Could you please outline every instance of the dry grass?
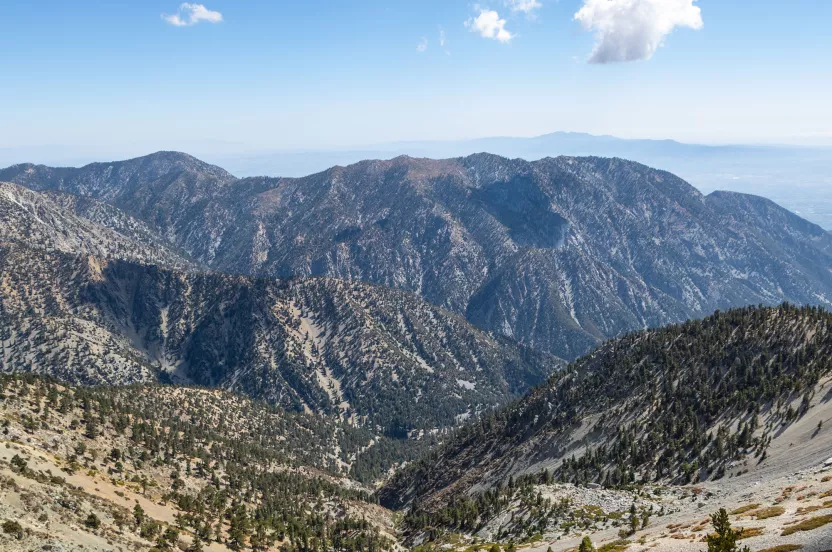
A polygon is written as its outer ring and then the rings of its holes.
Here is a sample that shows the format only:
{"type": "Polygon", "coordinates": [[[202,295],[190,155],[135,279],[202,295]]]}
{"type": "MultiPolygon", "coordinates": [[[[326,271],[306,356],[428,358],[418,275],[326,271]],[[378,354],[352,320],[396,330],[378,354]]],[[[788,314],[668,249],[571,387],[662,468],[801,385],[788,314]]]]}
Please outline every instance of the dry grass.
{"type": "MultiPolygon", "coordinates": [[[[751,538],[763,535],[765,531],[765,527],[754,527],[752,528],[741,528],[742,532],[738,539],[739,540],[751,538]]],[[[702,542],[707,542],[708,535],[699,540],[702,542]]],[[[716,533],[711,533],[709,536],[716,536],[716,533]]]]}
{"type": "Polygon", "coordinates": [[[738,540],[756,537],[762,535],[766,529],[763,527],[754,527],[752,528],[743,528],[740,536],[738,540]]]}
{"type": "Polygon", "coordinates": [[[810,531],[831,523],[832,523],[832,514],[814,517],[800,522],[784,529],[781,536],[787,536],[797,532],[810,531]]]}
{"type": "Polygon", "coordinates": [[[812,505],[814,506],[801,507],[797,509],[796,514],[798,515],[802,515],[820,510],[825,508],[825,506],[819,505],[812,505]]]}
{"type": "Polygon", "coordinates": [[[752,510],[758,509],[761,505],[757,503],[753,504],[749,504],[738,508],[732,511],[730,515],[739,515],[744,514],[752,510]]]}
{"type": "Polygon", "coordinates": [[[793,544],[786,544],[784,545],[780,545],[762,550],[759,552],[791,552],[803,549],[803,545],[793,544]]]}
{"type": "Polygon", "coordinates": [[[767,519],[779,516],[785,513],[785,508],[778,506],[775,506],[767,508],[763,508],[750,513],[749,515],[753,515],[756,519],[761,520],[767,519]]]}
{"type": "Polygon", "coordinates": [[[597,549],[598,552],[622,552],[627,549],[631,542],[627,540],[618,540],[613,542],[605,544],[597,549]]]}

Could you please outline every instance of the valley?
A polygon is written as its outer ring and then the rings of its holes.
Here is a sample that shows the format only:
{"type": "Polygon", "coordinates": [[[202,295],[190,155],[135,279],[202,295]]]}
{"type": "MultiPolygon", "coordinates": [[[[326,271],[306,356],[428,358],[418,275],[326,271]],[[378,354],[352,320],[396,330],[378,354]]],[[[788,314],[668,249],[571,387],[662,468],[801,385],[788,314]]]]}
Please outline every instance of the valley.
{"type": "Polygon", "coordinates": [[[830,439],[832,376],[832,236],[765,199],[721,191],[705,196],[671,174],[619,159],[558,157],[529,162],[482,154],[457,159],[366,161],[303,178],[239,178],[184,154],[163,152],[142,158],[75,169],[20,165],[0,171],[0,233],[0,360],[2,408],[0,548],[32,551],[42,542],[68,550],[161,550],[402,551],[573,552],[588,536],[600,551],[705,550],[713,513],[723,508],[752,550],[832,550],[832,473],[830,439]]]}

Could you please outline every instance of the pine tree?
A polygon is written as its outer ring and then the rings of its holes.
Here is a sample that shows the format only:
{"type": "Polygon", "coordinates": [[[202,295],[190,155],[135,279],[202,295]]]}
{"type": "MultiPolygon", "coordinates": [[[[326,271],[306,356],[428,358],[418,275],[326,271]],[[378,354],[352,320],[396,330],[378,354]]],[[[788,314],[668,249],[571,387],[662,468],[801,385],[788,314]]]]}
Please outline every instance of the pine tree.
{"type": "Polygon", "coordinates": [[[245,540],[249,533],[249,521],[246,513],[246,509],[244,505],[239,505],[234,508],[230,519],[229,536],[229,547],[233,550],[241,550],[245,545],[245,540]]]}
{"type": "Polygon", "coordinates": [[[198,535],[194,535],[193,541],[188,548],[186,552],[203,552],[202,539],[198,535]]]}
{"type": "Polygon", "coordinates": [[[145,519],[145,513],[142,507],[138,504],[135,504],[133,511],[133,515],[137,526],[141,526],[145,519]]]}
{"type": "Polygon", "coordinates": [[[737,544],[737,542],[742,534],[742,530],[737,531],[732,529],[727,511],[723,507],[719,511],[711,516],[715,531],[715,533],[707,536],[708,552],[751,552],[747,546],[740,549],[737,544]]]}
{"type": "Polygon", "coordinates": [[[596,552],[596,549],[591,541],[590,537],[586,536],[583,539],[578,549],[578,552],[596,552]]]}

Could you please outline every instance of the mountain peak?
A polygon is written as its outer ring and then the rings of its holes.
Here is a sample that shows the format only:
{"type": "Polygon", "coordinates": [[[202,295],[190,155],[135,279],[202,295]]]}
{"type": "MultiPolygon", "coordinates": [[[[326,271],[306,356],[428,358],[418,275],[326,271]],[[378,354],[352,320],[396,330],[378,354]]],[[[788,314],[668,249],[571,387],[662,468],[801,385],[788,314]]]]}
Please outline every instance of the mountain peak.
{"type": "Polygon", "coordinates": [[[160,171],[169,171],[178,169],[210,174],[224,181],[230,181],[236,178],[222,168],[203,161],[189,154],[176,151],[167,151],[163,150],[128,160],[105,163],[94,163],[81,168],[101,166],[133,166],[138,165],[147,168],[153,167],[160,171]]]}

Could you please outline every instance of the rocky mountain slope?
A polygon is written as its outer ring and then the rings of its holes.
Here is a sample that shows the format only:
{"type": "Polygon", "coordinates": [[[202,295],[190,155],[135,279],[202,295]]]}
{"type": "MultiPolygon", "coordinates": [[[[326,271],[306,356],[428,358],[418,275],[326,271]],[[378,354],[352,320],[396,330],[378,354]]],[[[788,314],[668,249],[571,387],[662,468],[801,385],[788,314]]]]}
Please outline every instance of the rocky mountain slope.
{"type": "Polygon", "coordinates": [[[97,200],[60,193],[41,194],[14,184],[0,182],[0,241],[22,243],[41,249],[91,255],[192,270],[198,267],[196,263],[170,245],[167,240],[159,236],[145,223],[132,217],[112,206],[97,200]]]}
{"type": "Polygon", "coordinates": [[[70,382],[89,384],[123,384],[161,380],[213,386],[238,391],[283,407],[335,414],[390,436],[407,437],[411,431],[454,425],[459,419],[494,406],[542,381],[562,364],[558,359],[492,336],[471,326],[460,316],[431,305],[408,293],[330,279],[282,281],[205,273],[183,272],[83,255],[76,256],[13,244],[0,245],[0,359],[3,371],[45,373],[70,382]]]}
{"type": "MultiPolygon", "coordinates": [[[[619,488],[647,484],[680,485],[717,481],[749,472],[761,474],[774,465],[782,471],[801,469],[801,453],[813,447],[814,463],[825,460],[829,439],[823,424],[805,426],[798,434],[788,433],[788,445],[777,440],[816,409],[832,414],[826,406],[832,394],[832,315],[819,309],[783,306],[776,308],[744,308],[657,330],[637,332],[610,342],[570,366],[522,400],[463,428],[453,440],[410,468],[401,472],[380,493],[382,503],[396,508],[412,506],[413,528],[442,524],[448,508],[460,501],[491,500],[486,492],[510,481],[558,482],[619,488]],[[817,443],[809,444],[820,432],[824,433],[817,443]],[[800,440],[805,448],[791,448],[800,440]]],[[[472,524],[477,525],[477,507],[467,510],[472,524]]]]}
{"type": "Polygon", "coordinates": [[[0,549],[11,552],[27,550],[233,550],[305,550],[319,542],[341,550],[394,550],[396,538],[390,513],[374,504],[368,488],[344,476],[349,467],[374,441],[361,431],[315,415],[280,411],[238,396],[214,390],[150,386],[118,388],[73,388],[41,378],[0,375],[0,517],[0,549]]]}
{"type": "Polygon", "coordinates": [[[264,276],[325,276],[364,281],[416,292],[430,302],[465,315],[470,322],[567,359],[577,358],[606,338],[634,330],[705,315],[719,308],[761,303],[832,304],[832,236],[764,199],[727,192],[704,196],[674,175],[618,159],[560,157],[528,162],[483,154],[441,161],[401,157],[390,161],[368,161],[302,178],[237,178],[185,155],[167,152],[133,160],[64,170],[22,164],[0,171],[0,178],[38,190],[59,190],[104,200],[141,219],[201,263],[224,272],[264,276]]]}

